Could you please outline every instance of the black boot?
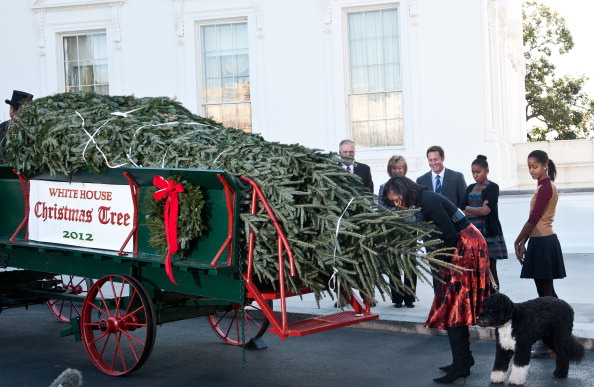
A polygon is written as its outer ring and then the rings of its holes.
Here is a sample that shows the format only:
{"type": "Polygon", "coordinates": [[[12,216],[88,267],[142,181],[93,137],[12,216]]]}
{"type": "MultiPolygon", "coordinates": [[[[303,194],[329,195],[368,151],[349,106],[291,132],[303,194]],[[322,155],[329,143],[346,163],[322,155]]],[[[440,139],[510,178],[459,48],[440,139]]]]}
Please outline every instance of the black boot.
{"type": "Polygon", "coordinates": [[[447,331],[453,358],[453,363],[447,374],[442,377],[434,379],[434,382],[441,384],[451,384],[458,379],[462,377],[465,378],[470,375],[470,366],[467,364],[471,361],[467,358],[470,352],[469,343],[469,334],[468,327],[458,327],[456,328],[448,328],[447,331]]]}
{"type": "MultiPolygon", "coordinates": [[[[473,366],[475,363],[475,361],[472,355],[472,353],[470,349],[470,340],[469,342],[470,335],[468,330],[465,330],[464,334],[463,332],[464,338],[464,342],[467,343],[466,346],[467,350],[466,357],[467,364],[469,368],[473,366]]],[[[439,367],[440,371],[441,370],[445,372],[449,372],[450,368],[452,367],[453,363],[447,366],[439,367]]]]}
{"type": "MultiPolygon", "coordinates": [[[[468,362],[467,364],[469,368],[473,366],[475,363],[475,362],[473,357],[471,353],[467,358],[468,362]]],[[[439,367],[439,369],[445,372],[449,372],[449,371],[453,365],[453,362],[452,364],[445,366],[439,367]]]]}

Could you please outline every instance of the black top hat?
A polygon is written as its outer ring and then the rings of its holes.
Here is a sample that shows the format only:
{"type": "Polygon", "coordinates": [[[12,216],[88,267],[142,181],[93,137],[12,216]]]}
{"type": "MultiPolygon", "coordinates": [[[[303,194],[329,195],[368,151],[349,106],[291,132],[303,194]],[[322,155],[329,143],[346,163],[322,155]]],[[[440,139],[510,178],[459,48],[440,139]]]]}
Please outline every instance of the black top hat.
{"type": "Polygon", "coordinates": [[[33,99],[33,95],[22,91],[17,90],[13,90],[12,99],[10,100],[5,100],[5,102],[13,107],[17,110],[24,104],[32,100],[33,99]]]}

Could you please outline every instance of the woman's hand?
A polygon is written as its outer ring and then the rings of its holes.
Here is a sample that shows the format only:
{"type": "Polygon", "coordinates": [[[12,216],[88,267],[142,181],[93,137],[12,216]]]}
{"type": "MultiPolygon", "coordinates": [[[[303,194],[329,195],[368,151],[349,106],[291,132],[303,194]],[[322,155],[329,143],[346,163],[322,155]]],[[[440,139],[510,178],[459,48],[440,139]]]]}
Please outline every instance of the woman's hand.
{"type": "Polygon", "coordinates": [[[514,242],[514,247],[516,256],[520,263],[520,264],[524,264],[524,258],[526,251],[525,245],[529,238],[530,233],[534,228],[535,226],[527,222],[526,222],[515,241],[514,242]]]}
{"type": "Polygon", "coordinates": [[[517,258],[521,265],[522,264],[524,263],[524,257],[526,250],[525,244],[524,243],[520,243],[515,245],[515,253],[517,258]]]}

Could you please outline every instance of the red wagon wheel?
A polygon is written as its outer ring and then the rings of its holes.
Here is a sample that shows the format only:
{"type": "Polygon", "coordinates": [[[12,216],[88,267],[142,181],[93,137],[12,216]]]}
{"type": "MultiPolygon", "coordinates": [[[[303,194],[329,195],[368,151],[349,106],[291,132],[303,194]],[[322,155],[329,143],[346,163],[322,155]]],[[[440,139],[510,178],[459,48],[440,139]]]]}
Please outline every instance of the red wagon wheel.
{"type": "MultiPolygon", "coordinates": [[[[243,320],[245,325],[244,336],[244,340],[242,340],[242,327],[240,317],[240,303],[234,303],[229,311],[207,316],[208,322],[216,335],[227,343],[233,345],[243,345],[247,343],[252,339],[261,337],[267,330],[270,324],[258,305],[255,301],[250,303],[244,304],[243,320]]],[[[267,300],[268,305],[272,308],[272,300],[267,300]]]]}
{"type": "MultiPolygon", "coordinates": [[[[51,314],[60,322],[69,323],[73,317],[78,317],[80,314],[82,303],[78,303],[65,300],[48,300],[46,303],[51,314]]],[[[57,284],[57,288],[65,290],[67,294],[84,296],[93,284],[93,280],[89,278],[78,277],[67,275],[59,275],[51,279],[61,281],[57,284]]]]}
{"type": "Polygon", "coordinates": [[[96,367],[106,374],[114,376],[124,375],[139,369],[149,357],[153,348],[156,332],[156,320],[153,304],[145,288],[139,281],[132,277],[124,275],[108,275],[98,280],[90,289],[84,302],[81,317],[81,336],[86,350],[96,367]]]}

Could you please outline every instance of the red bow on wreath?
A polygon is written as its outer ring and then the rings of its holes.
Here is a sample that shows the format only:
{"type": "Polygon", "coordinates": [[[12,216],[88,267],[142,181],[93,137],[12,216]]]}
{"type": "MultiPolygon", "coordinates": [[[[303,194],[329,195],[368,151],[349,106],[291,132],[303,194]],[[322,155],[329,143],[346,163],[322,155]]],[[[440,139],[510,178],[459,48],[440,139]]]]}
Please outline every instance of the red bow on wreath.
{"type": "Polygon", "coordinates": [[[181,183],[177,183],[173,180],[167,180],[161,176],[154,176],[153,183],[155,187],[160,188],[157,192],[153,193],[155,200],[159,201],[164,198],[167,198],[165,203],[164,212],[164,220],[166,239],[167,239],[168,251],[165,263],[166,272],[172,282],[177,284],[173,277],[171,263],[171,254],[175,254],[178,250],[177,233],[177,219],[179,210],[178,199],[178,193],[184,192],[184,189],[181,183]]]}

